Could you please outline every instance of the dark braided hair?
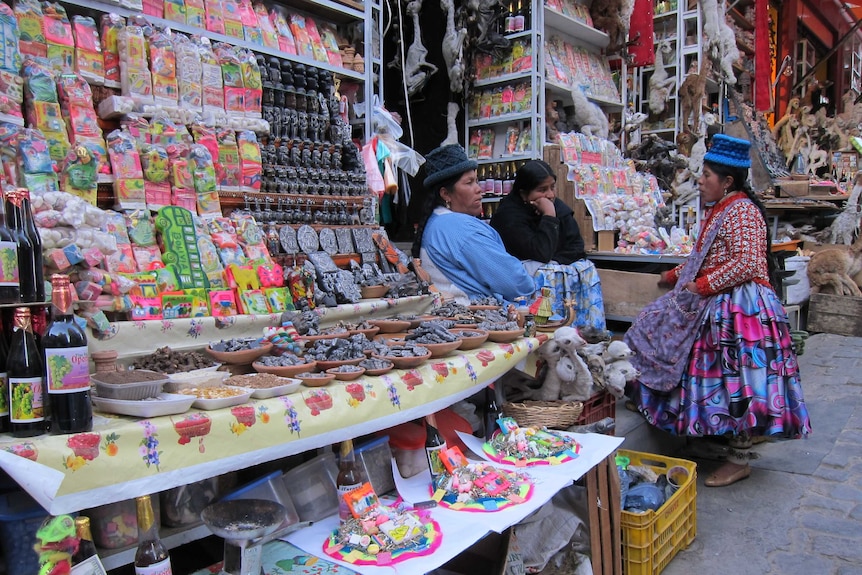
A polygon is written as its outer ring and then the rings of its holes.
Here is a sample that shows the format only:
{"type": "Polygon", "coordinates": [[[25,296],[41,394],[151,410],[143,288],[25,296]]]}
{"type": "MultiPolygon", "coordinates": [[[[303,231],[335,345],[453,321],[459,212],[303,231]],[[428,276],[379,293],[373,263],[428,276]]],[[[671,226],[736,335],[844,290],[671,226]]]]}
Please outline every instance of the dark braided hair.
{"type": "Polygon", "coordinates": [[[737,167],[733,167],[709,161],[704,161],[704,165],[708,167],[721,178],[730,177],[733,179],[733,183],[729,190],[732,191],[742,191],[757,207],[763,218],[767,231],[767,259],[769,280],[774,290],[779,291],[779,286],[775,259],[772,255],[772,242],[766,209],[763,204],[752,189],[747,185],[748,173],[748,168],[737,167]]]}
{"type": "Polygon", "coordinates": [[[428,220],[436,208],[446,204],[439,192],[443,189],[450,191],[454,190],[456,184],[460,179],[463,173],[447,179],[435,185],[434,189],[429,191],[426,197],[412,247],[411,252],[413,258],[420,258],[420,252],[424,230],[428,220]]]}

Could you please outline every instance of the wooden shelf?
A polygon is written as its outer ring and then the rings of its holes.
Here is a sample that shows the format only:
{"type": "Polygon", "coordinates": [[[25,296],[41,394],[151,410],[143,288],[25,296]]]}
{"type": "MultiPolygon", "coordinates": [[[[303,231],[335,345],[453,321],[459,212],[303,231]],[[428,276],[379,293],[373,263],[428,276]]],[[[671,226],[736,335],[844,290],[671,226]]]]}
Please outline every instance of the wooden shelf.
{"type": "Polygon", "coordinates": [[[748,31],[754,30],[755,26],[754,23],[748,21],[736,7],[729,9],[728,13],[729,13],[737,25],[742,29],[748,31]]]}

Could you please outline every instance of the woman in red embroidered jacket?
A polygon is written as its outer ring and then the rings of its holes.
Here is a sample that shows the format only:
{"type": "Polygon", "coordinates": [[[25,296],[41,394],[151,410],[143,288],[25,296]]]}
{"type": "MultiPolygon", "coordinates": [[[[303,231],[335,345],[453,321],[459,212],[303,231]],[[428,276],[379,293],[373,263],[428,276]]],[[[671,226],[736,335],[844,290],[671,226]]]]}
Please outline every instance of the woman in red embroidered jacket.
{"type": "MultiPolygon", "coordinates": [[[[732,458],[705,481],[707,486],[724,486],[749,476],[748,457],[733,447],[750,447],[752,437],[796,438],[810,433],[810,423],[803,396],[796,356],[792,348],[788,317],[774,288],[770,241],[764,207],[746,185],[749,165],[749,142],[719,134],[713,137],[712,146],[704,158],[703,174],[698,182],[704,214],[693,257],[706,251],[700,268],[683,289],[707,298],[705,311],[680,381],[668,391],[658,391],[639,381],[634,381],[628,393],[651,424],[672,434],[683,436],[726,436],[730,438],[732,458]]],[[[683,265],[662,274],[660,285],[672,288],[680,277],[683,265]]],[[[642,351],[631,359],[637,369],[639,356],[649,354],[633,329],[625,337],[642,351]]]]}

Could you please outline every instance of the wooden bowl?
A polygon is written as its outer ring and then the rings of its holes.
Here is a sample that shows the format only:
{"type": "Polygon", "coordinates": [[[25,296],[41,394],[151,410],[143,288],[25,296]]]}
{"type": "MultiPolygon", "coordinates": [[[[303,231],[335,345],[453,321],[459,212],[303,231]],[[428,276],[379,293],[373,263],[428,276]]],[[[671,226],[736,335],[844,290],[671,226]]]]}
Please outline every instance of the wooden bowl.
{"type": "Polygon", "coordinates": [[[332,382],[335,378],[335,374],[317,372],[313,373],[309,372],[301,372],[294,377],[301,380],[303,385],[307,387],[320,387],[325,386],[332,382]]]}
{"type": "Polygon", "coordinates": [[[371,299],[382,298],[387,294],[389,290],[389,286],[385,285],[377,285],[373,286],[362,286],[360,289],[361,299],[371,299]]]}
{"type": "Polygon", "coordinates": [[[499,305],[468,305],[467,308],[471,311],[482,311],[499,310],[503,307],[499,305]]]}
{"type": "Polygon", "coordinates": [[[366,369],[358,365],[354,366],[351,364],[347,364],[357,369],[350,371],[337,371],[342,368],[329,368],[325,373],[334,375],[336,380],[345,381],[349,381],[357,379],[365,373],[366,369]]]}
{"type": "Polygon", "coordinates": [[[460,338],[452,342],[430,343],[418,343],[414,344],[426,348],[431,352],[431,357],[434,358],[442,357],[460,348],[463,342],[460,338]]]}
{"type": "Polygon", "coordinates": [[[518,339],[524,335],[524,329],[518,329],[520,330],[498,331],[488,331],[488,340],[497,343],[508,343],[518,339]]]}
{"type": "MultiPolygon", "coordinates": [[[[385,374],[394,369],[394,365],[390,360],[380,360],[385,361],[386,365],[385,367],[377,368],[365,368],[365,375],[372,376],[377,376],[385,374]]],[[[362,363],[359,364],[362,366],[362,363]]]]}
{"type": "Polygon", "coordinates": [[[317,360],[316,365],[317,369],[324,371],[344,365],[357,365],[366,358],[364,356],[352,359],[344,360],[317,360]]]}
{"type": "Polygon", "coordinates": [[[263,341],[259,346],[247,349],[236,351],[217,351],[208,346],[206,350],[208,354],[218,361],[227,364],[236,364],[240,365],[253,363],[257,358],[266,354],[274,347],[271,341],[263,341]]]}
{"type": "Polygon", "coordinates": [[[431,357],[431,353],[429,349],[427,354],[423,356],[398,357],[394,356],[382,356],[375,354],[371,357],[387,360],[393,363],[394,367],[398,369],[411,369],[418,366],[431,357]]]}
{"type": "Polygon", "coordinates": [[[369,324],[379,327],[379,333],[394,333],[403,332],[409,329],[411,322],[408,320],[382,319],[373,319],[368,321],[369,324]]]}
{"type": "Polygon", "coordinates": [[[255,362],[251,366],[256,372],[273,374],[284,377],[293,377],[299,373],[313,371],[316,367],[316,361],[312,361],[308,363],[289,366],[270,366],[255,362]]]}
{"type": "Polygon", "coordinates": [[[488,339],[489,335],[487,331],[476,329],[453,329],[449,331],[462,340],[462,344],[459,349],[463,351],[471,350],[480,347],[488,339]],[[464,334],[479,334],[471,336],[464,334]]]}
{"type": "Polygon", "coordinates": [[[405,338],[409,332],[403,331],[405,332],[384,333],[380,333],[373,337],[372,339],[376,341],[380,341],[388,344],[389,341],[393,341],[393,343],[398,344],[403,344],[405,338]]]}

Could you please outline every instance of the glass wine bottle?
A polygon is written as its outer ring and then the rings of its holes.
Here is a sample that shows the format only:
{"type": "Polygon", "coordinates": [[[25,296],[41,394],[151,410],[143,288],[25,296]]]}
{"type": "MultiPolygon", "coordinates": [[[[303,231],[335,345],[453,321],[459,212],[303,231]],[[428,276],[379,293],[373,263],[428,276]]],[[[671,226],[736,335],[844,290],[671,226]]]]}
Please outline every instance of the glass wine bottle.
{"type": "Polygon", "coordinates": [[[138,536],[138,545],[134,559],[134,565],[135,575],[172,575],[170,558],[166,547],[160,539],[150,496],[146,495],[136,498],[136,505],[138,536]]]}
{"type": "Polygon", "coordinates": [[[10,400],[10,418],[12,433],[15,437],[32,437],[45,433],[47,428],[44,382],[41,357],[32,332],[30,308],[20,307],[15,309],[13,324],[14,330],[6,365],[7,369],[10,400]]]}
{"type": "Polygon", "coordinates": [[[8,432],[10,429],[10,407],[9,405],[10,397],[8,385],[7,360],[9,349],[6,339],[5,334],[0,334],[0,432],[8,432]]]}
{"type": "Polygon", "coordinates": [[[0,304],[16,303],[20,301],[19,277],[17,247],[13,233],[7,226],[6,221],[5,202],[0,201],[0,304]]]}
{"type": "Polygon", "coordinates": [[[361,487],[364,483],[364,474],[360,468],[356,459],[352,440],[346,440],[340,443],[340,457],[338,466],[339,470],[336,480],[339,502],[339,519],[344,520],[351,518],[352,514],[344,496],[349,493],[361,487]]]}
{"type": "Polygon", "coordinates": [[[13,235],[16,244],[19,275],[20,300],[24,302],[39,302],[37,293],[34,248],[27,233],[22,210],[22,197],[21,190],[17,189],[6,192],[6,214],[7,224],[13,235]]]}
{"type": "Polygon", "coordinates": [[[43,251],[42,241],[37,229],[35,223],[31,208],[30,192],[23,187],[19,192],[22,198],[21,202],[23,223],[25,231],[33,247],[34,268],[36,293],[36,301],[44,302],[46,298],[45,289],[43,251]]]}
{"type": "Polygon", "coordinates": [[[483,414],[484,422],[484,436],[486,441],[490,441],[494,433],[498,428],[497,421],[501,416],[501,412],[498,406],[495,390],[492,385],[485,388],[485,402],[483,414]]]}
{"type": "Polygon", "coordinates": [[[425,447],[426,457],[431,475],[432,481],[445,472],[445,469],[442,458],[442,452],[446,447],[446,442],[438,429],[435,414],[431,414],[425,417],[426,434],[425,447]]]}
{"type": "Polygon", "coordinates": [[[86,573],[103,573],[104,569],[98,556],[91,532],[90,519],[85,516],[75,517],[76,535],[79,541],[78,549],[72,557],[72,575],[76,574],[79,571],[75,567],[79,565],[86,565],[86,568],[81,568],[86,573]]]}
{"type": "Polygon", "coordinates": [[[72,310],[72,302],[70,280],[68,275],[54,274],[51,279],[52,287],[51,299],[53,304],[52,317],[42,337],[42,347],[44,351],[46,382],[52,417],[52,431],[63,434],[84,432],[92,430],[93,420],[92,404],[90,395],[89,358],[86,334],[76,322],[72,310]]]}
{"type": "MultiPolygon", "coordinates": [[[[513,19],[513,32],[521,32],[525,30],[525,12],[523,6],[523,0],[519,0],[517,10],[513,19]]],[[[527,0],[528,2],[531,0],[527,0]]]]}

